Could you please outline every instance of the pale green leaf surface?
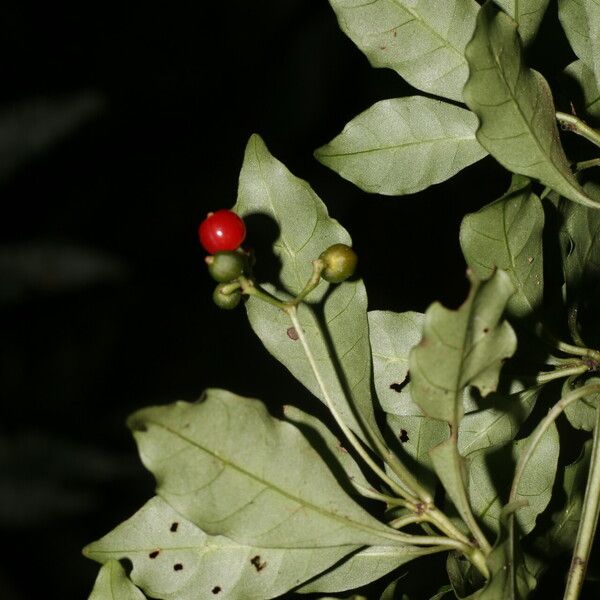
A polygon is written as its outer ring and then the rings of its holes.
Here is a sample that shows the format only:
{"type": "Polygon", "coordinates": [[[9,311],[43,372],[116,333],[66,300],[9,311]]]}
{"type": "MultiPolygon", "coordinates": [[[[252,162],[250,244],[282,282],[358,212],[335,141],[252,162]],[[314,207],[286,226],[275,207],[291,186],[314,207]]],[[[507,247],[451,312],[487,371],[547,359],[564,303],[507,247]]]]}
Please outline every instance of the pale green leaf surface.
{"type": "Polygon", "coordinates": [[[584,107],[576,107],[578,113],[584,113],[596,119],[600,119],[600,87],[595,78],[593,71],[581,60],[577,60],[572,63],[565,69],[565,73],[576,81],[580,87],[583,97],[584,107]]]}
{"type": "MultiPolygon", "coordinates": [[[[363,282],[359,280],[346,282],[334,287],[325,300],[322,319],[318,319],[311,308],[303,304],[299,306],[298,317],[329,394],[345,423],[351,427],[356,434],[366,439],[361,433],[361,427],[348,400],[348,396],[363,420],[368,423],[373,431],[378,432],[371,397],[371,362],[367,313],[367,297],[363,282]],[[339,362],[339,372],[333,361],[339,362]]],[[[246,305],[250,324],[268,351],[288,369],[311,393],[324,402],[324,398],[299,339],[287,315],[281,310],[255,298],[250,298],[246,305]]],[[[278,294],[272,286],[266,285],[266,289],[272,293],[278,294]]]]}
{"type": "Polygon", "coordinates": [[[475,34],[465,50],[470,69],[470,75],[464,89],[465,102],[477,115],[481,123],[476,136],[482,146],[504,166],[511,171],[535,178],[573,201],[591,205],[592,201],[586,196],[571,171],[560,142],[555,117],[555,110],[549,86],[542,75],[524,65],[521,46],[515,22],[492,3],[488,1],[479,12],[475,34]]]}
{"type": "Polygon", "coordinates": [[[408,454],[417,463],[410,469],[415,471],[420,484],[425,487],[432,493],[434,493],[437,480],[433,472],[433,465],[430,455],[430,450],[448,438],[448,424],[422,415],[407,415],[403,416],[391,414],[386,414],[387,422],[397,441],[402,446],[402,450],[408,454]]]}
{"type": "Polygon", "coordinates": [[[410,384],[407,380],[409,365],[409,354],[411,349],[418,344],[421,339],[424,320],[423,313],[411,312],[397,313],[390,311],[369,311],[368,316],[369,332],[373,364],[374,382],[375,388],[381,407],[385,412],[395,414],[422,414],[421,410],[411,401],[409,392],[410,384]],[[415,409],[408,409],[411,404],[415,409]]]}
{"type": "Polygon", "coordinates": [[[151,597],[163,600],[196,600],[200,598],[246,599],[264,600],[278,596],[326,569],[351,551],[352,547],[343,547],[300,549],[285,549],[259,548],[240,544],[221,536],[210,536],[175,511],[161,497],[154,497],[129,519],[99,540],[89,545],[84,551],[87,557],[109,565],[116,560],[127,559],[132,563],[131,580],[151,597]],[[176,522],[176,531],[171,529],[176,522]]]}
{"type": "MultiPolygon", "coordinates": [[[[577,295],[581,287],[594,286],[600,279],[600,214],[596,210],[563,202],[561,206],[562,219],[561,230],[564,274],[568,291],[577,295]]],[[[600,200],[600,185],[588,181],[585,185],[586,191],[592,198],[600,200]]]]}
{"type": "MultiPolygon", "coordinates": [[[[587,431],[593,431],[596,421],[596,411],[598,406],[600,406],[600,394],[596,393],[579,399],[567,405],[564,411],[566,417],[574,428],[587,431]]],[[[563,387],[563,395],[570,392],[574,389],[571,385],[571,377],[565,383],[563,387]]],[[[596,377],[587,379],[586,384],[600,384],[600,379],[596,377]]]]}
{"type": "Polygon", "coordinates": [[[489,278],[496,268],[504,269],[508,274],[517,292],[508,301],[507,309],[510,314],[519,317],[530,316],[541,304],[543,295],[543,266],[542,237],[544,222],[544,213],[541,202],[525,181],[517,187],[513,186],[504,196],[475,213],[467,214],[462,222],[460,233],[461,246],[468,265],[481,278],[489,278]]]}
{"type": "Polygon", "coordinates": [[[105,563],[100,570],[91,593],[88,600],[145,600],[144,594],[128,579],[122,566],[115,560],[111,560],[105,563]]]}
{"type": "Polygon", "coordinates": [[[385,0],[330,0],[342,30],[365,54],[373,66],[392,68],[416,89],[462,102],[462,89],[467,77],[468,69],[464,56],[464,49],[473,32],[478,5],[472,0],[385,0]]]}
{"type": "Polygon", "coordinates": [[[516,348],[516,336],[508,323],[502,320],[503,311],[514,289],[509,277],[505,272],[498,270],[488,281],[481,281],[471,274],[471,290],[465,303],[456,311],[447,309],[436,302],[426,312],[423,338],[410,354],[411,393],[414,400],[429,417],[446,421],[457,429],[463,414],[462,392],[468,386],[476,386],[484,397],[496,388],[502,362],[513,354],[516,348]]]}
{"type": "MultiPolygon", "coordinates": [[[[328,449],[329,455],[325,462],[332,468],[332,459],[337,462],[347,477],[353,484],[356,483],[364,487],[372,488],[365,476],[357,463],[339,439],[318,419],[291,405],[286,405],[284,408],[285,417],[301,430],[307,439],[312,442],[315,438],[328,449]]],[[[320,455],[325,458],[324,454],[316,448],[320,455]]]]}
{"type": "Polygon", "coordinates": [[[303,548],[345,545],[391,545],[395,543],[393,531],[373,518],[347,495],[327,466],[296,426],[273,418],[259,401],[238,396],[222,390],[208,390],[201,401],[195,403],[179,402],[165,406],[143,409],[130,417],[129,425],[133,431],[143,463],[157,479],[157,493],[176,510],[210,535],[223,535],[243,544],[276,548],[303,548]]]}
{"type": "Polygon", "coordinates": [[[592,72],[596,81],[596,85],[600,87],[600,0],[559,0],[559,19],[574,52],[592,72]]]}
{"type": "Polygon", "coordinates": [[[338,136],[314,153],[318,160],[365,191],[387,195],[398,195],[411,194],[448,179],[464,168],[484,157],[487,153],[476,139],[477,117],[470,111],[441,101],[419,96],[379,101],[349,122],[338,136]]]}
{"type": "MultiPolygon", "coordinates": [[[[515,500],[526,502],[524,506],[516,511],[515,517],[524,535],[531,532],[535,526],[537,516],[542,513],[550,501],[556,473],[559,450],[559,438],[554,424],[545,433],[527,465],[518,488],[515,500]]],[[[487,454],[496,450],[485,449],[471,454],[469,472],[469,490],[471,502],[474,511],[486,525],[495,531],[498,531],[503,499],[499,494],[498,475],[490,465],[494,464],[487,454]]],[[[502,462],[507,469],[511,468],[510,461],[511,455],[516,465],[520,452],[527,442],[527,438],[511,443],[511,447],[499,455],[498,463],[502,462]]]]}
{"type": "MultiPolygon", "coordinates": [[[[295,295],[302,290],[312,272],[312,263],[325,249],[336,243],[352,244],[349,235],[337,221],[328,216],[326,207],[306,181],[297,178],[279,161],[272,156],[260,136],[254,134],[249,138],[240,175],[237,204],[232,209],[242,217],[254,214],[266,215],[274,220],[279,228],[279,234],[273,245],[273,251],[282,261],[281,280],[287,291],[295,295]]],[[[328,287],[323,281],[308,297],[309,300],[317,301],[328,287]]]]}
{"type": "Polygon", "coordinates": [[[505,397],[493,393],[489,397],[489,407],[466,414],[461,421],[458,439],[458,446],[460,453],[464,456],[483,449],[504,444],[515,437],[519,429],[532,410],[542,388],[530,388],[505,397]]]}
{"type": "Polygon", "coordinates": [[[548,5],[549,0],[494,0],[499,6],[517,22],[519,33],[525,45],[529,44],[535,37],[548,5]]]}
{"type": "Polygon", "coordinates": [[[297,591],[303,593],[320,592],[335,593],[358,588],[374,581],[386,575],[396,568],[417,558],[432,553],[430,548],[407,546],[398,548],[388,547],[368,547],[352,555],[341,564],[332,570],[328,571],[302,586],[297,591]]]}

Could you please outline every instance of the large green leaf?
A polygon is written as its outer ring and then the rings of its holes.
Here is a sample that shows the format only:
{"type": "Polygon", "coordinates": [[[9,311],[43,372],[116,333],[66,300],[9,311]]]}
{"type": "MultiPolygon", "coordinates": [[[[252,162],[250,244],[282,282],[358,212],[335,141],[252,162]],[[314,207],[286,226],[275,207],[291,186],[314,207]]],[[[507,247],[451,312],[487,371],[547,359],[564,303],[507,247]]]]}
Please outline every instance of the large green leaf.
{"type": "Polygon", "coordinates": [[[468,214],[463,220],[460,232],[460,242],[467,264],[481,278],[487,278],[498,268],[505,270],[509,275],[516,291],[508,303],[507,309],[513,316],[524,317],[531,315],[541,305],[543,294],[543,265],[542,238],[544,222],[544,211],[540,200],[530,189],[529,181],[517,176],[508,192],[499,199],[475,213],[468,214]]]}
{"type": "Polygon", "coordinates": [[[597,120],[600,119],[600,87],[595,78],[593,71],[581,60],[577,60],[572,63],[563,71],[576,82],[580,86],[583,97],[584,106],[576,106],[577,112],[589,115],[597,120]]]}
{"type": "Polygon", "coordinates": [[[499,270],[489,279],[483,282],[471,274],[471,290],[465,303],[456,311],[450,310],[435,302],[426,312],[423,339],[410,353],[411,394],[414,400],[428,416],[447,422],[457,430],[463,415],[462,392],[468,386],[476,386],[484,396],[495,390],[503,361],[512,355],[516,348],[516,336],[508,323],[502,320],[502,314],[514,289],[509,277],[504,271],[499,270]]]}
{"type": "MultiPolygon", "coordinates": [[[[372,431],[378,432],[371,396],[371,362],[367,314],[367,297],[363,282],[359,280],[340,284],[328,294],[323,306],[321,318],[317,317],[312,308],[303,304],[299,306],[298,317],[309,345],[319,368],[325,386],[344,422],[365,440],[369,439],[361,433],[361,421],[366,422],[372,431]]],[[[323,402],[324,398],[298,336],[287,315],[279,309],[258,299],[250,298],[246,306],[250,324],[269,352],[276,358],[310,391],[323,402]]],[[[272,286],[265,286],[272,294],[279,294],[272,286]]]]}
{"type": "Polygon", "coordinates": [[[318,160],[367,192],[391,195],[411,194],[448,179],[464,168],[484,157],[487,153],[476,139],[477,118],[470,111],[441,101],[419,96],[380,101],[356,117],[345,126],[342,132],[329,143],[316,151],[315,155],[318,160]]]}
{"type": "Polygon", "coordinates": [[[473,32],[478,6],[474,0],[382,0],[329,0],[336,13],[341,28],[366,55],[374,67],[391,67],[414,87],[423,91],[462,102],[462,89],[467,77],[468,69],[464,56],[464,49],[473,32]]]}
{"type": "Polygon", "coordinates": [[[594,74],[597,86],[600,86],[600,2],[596,0],[559,0],[559,18],[574,52],[594,74]]]}
{"type": "Polygon", "coordinates": [[[154,497],[129,519],[102,538],[83,549],[85,555],[107,565],[113,564],[115,560],[127,559],[132,563],[131,580],[151,597],[163,600],[193,600],[215,596],[219,598],[264,600],[280,595],[331,566],[353,549],[346,546],[340,547],[301,549],[268,549],[242,545],[224,537],[208,535],[173,509],[159,497],[154,497]]]}
{"type": "Polygon", "coordinates": [[[474,452],[494,446],[502,445],[514,438],[521,426],[533,409],[541,388],[530,388],[505,396],[493,393],[486,398],[486,407],[466,414],[461,421],[458,439],[458,447],[461,454],[467,456],[474,452]]]}
{"type": "Polygon", "coordinates": [[[240,543],[262,547],[283,548],[302,548],[344,545],[391,545],[395,543],[393,531],[371,516],[347,495],[327,466],[298,429],[291,424],[274,419],[259,401],[240,397],[222,390],[209,390],[200,402],[192,404],[183,402],[140,410],[129,419],[144,464],[156,477],[158,494],[176,510],[211,535],[224,535],[240,543]]]}
{"type": "Polygon", "coordinates": [[[483,147],[509,170],[538,179],[564,196],[574,201],[593,206],[594,202],[587,197],[570,170],[569,165],[561,145],[555,118],[555,110],[549,86],[541,74],[528,68],[523,61],[521,44],[517,31],[517,24],[489,0],[479,12],[475,34],[465,50],[470,69],[470,75],[464,89],[465,103],[476,113],[480,120],[477,138],[483,147]]]}
{"type": "Polygon", "coordinates": [[[429,417],[447,422],[450,426],[450,438],[429,450],[434,469],[460,514],[468,522],[472,519],[467,490],[466,467],[457,447],[458,429],[464,412],[463,392],[469,385],[478,388],[484,397],[496,388],[502,362],[513,354],[516,348],[516,337],[509,323],[500,320],[506,304],[514,289],[507,274],[499,270],[484,283],[471,274],[471,290],[465,303],[456,311],[448,310],[436,302],[426,312],[423,338],[410,354],[411,393],[414,400],[429,417]]]}
{"type": "Polygon", "coordinates": [[[319,592],[335,593],[358,588],[368,584],[382,577],[396,568],[417,558],[440,550],[424,547],[407,546],[402,548],[384,547],[369,547],[354,554],[345,560],[338,566],[328,571],[302,586],[297,591],[304,593],[319,592]]]}
{"type": "MultiPolygon", "coordinates": [[[[306,182],[292,175],[285,166],[272,156],[259,136],[253,135],[248,143],[240,178],[238,201],[234,208],[242,216],[257,214],[266,215],[275,221],[280,230],[272,248],[282,262],[281,281],[288,291],[295,294],[303,288],[312,271],[311,261],[317,258],[323,250],[335,243],[351,243],[349,236],[337,221],[329,217],[325,206],[306,182]]],[[[305,304],[300,307],[299,318],[330,395],[345,422],[360,436],[365,439],[355,413],[368,424],[372,431],[377,431],[371,398],[370,361],[367,314],[367,295],[361,280],[339,284],[327,296],[320,321],[305,304]],[[349,405],[348,396],[354,405],[349,405]]],[[[269,352],[290,370],[292,374],[316,396],[323,401],[323,396],[298,337],[284,311],[251,297],[246,305],[250,324],[269,352]]],[[[328,287],[323,281],[308,298],[315,301],[321,299],[328,287]]],[[[280,293],[270,286],[266,286],[274,294],[280,293]]]]}
{"type": "MultiPolygon", "coordinates": [[[[265,215],[275,221],[279,230],[272,249],[281,261],[281,281],[289,293],[296,294],[302,290],[312,272],[312,262],[329,246],[337,243],[352,244],[349,235],[337,221],[329,217],[325,206],[307,182],[292,175],[282,163],[272,156],[260,136],[254,134],[249,138],[240,175],[237,204],[232,209],[243,217],[256,214],[265,215]]],[[[324,282],[307,298],[311,300],[318,300],[328,288],[324,282]]]]}
{"type": "Polygon", "coordinates": [[[145,600],[145,596],[127,577],[123,568],[117,560],[108,560],[100,570],[91,593],[88,600],[145,600]]]}
{"type": "Polygon", "coordinates": [[[498,5],[517,22],[519,33],[525,45],[529,44],[535,37],[548,5],[549,0],[495,0],[496,4],[498,5]]]}
{"type": "MultiPolygon", "coordinates": [[[[597,211],[563,202],[561,206],[562,219],[561,230],[563,257],[563,268],[568,291],[576,296],[585,288],[594,287],[600,280],[600,215],[597,211]]],[[[585,184],[586,191],[591,197],[600,199],[600,185],[589,182],[585,184]]]]}
{"type": "MultiPolygon", "coordinates": [[[[515,442],[503,449],[487,449],[470,454],[469,489],[471,504],[476,515],[480,517],[487,526],[496,531],[499,527],[503,501],[508,494],[505,484],[510,484],[510,478],[522,449],[527,442],[527,438],[515,442]]],[[[515,501],[523,502],[523,506],[516,511],[516,519],[524,535],[531,532],[535,526],[537,517],[547,506],[552,496],[552,488],[556,474],[559,451],[559,441],[557,429],[553,424],[544,435],[528,463],[517,490],[515,501]]]]}

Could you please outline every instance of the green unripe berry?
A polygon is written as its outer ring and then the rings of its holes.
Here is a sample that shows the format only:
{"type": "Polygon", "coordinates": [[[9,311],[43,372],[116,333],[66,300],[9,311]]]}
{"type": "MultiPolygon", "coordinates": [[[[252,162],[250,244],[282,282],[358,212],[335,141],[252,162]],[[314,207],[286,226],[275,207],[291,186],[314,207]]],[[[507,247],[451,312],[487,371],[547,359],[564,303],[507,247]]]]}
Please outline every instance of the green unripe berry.
{"type": "Polygon", "coordinates": [[[355,271],[358,259],[356,254],[350,246],[340,243],[331,246],[321,254],[319,258],[324,264],[324,269],[321,275],[323,279],[331,283],[339,283],[344,281],[353,275],[355,271]]]}
{"type": "Polygon", "coordinates": [[[228,283],[244,274],[246,260],[243,254],[235,251],[224,251],[216,253],[214,256],[209,256],[205,258],[209,272],[215,281],[223,283],[228,283]]]}
{"type": "Polygon", "coordinates": [[[242,296],[239,291],[235,290],[230,293],[226,294],[223,293],[223,289],[228,285],[224,283],[220,283],[215,289],[213,293],[213,300],[218,307],[227,310],[233,310],[239,303],[242,296]]]}

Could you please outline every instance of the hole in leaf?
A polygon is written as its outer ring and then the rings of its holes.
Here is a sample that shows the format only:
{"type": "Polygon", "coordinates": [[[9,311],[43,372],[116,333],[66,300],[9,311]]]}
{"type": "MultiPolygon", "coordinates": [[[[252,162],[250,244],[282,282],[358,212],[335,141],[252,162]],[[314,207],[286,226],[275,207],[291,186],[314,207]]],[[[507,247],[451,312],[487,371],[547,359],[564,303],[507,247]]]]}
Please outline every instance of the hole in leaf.
{"type": "Polygon", "coordinates": [[[251,564],[255,567],[257,572],[259,572],[265,568],[267,564],[267,561],[261,562],[261,558],[260,555],[256,555],[250,560],[251,564]]]}
{"type": "Polygon", "coordinates": [[[405,443],[409,441],[409,438],[408,433],[405,429],[401,429],[401,433],[399,437],[400,442],[405,443]]]}
{"type": "Polygon", "coordinates": [[[179,523],[177,522],[173,522],[170,527],[170,531],[172,532],[176,532],[178,528],[179,523]]]}
{"type": "Polygon", "coordinates": [[[406,378],[401,382],[396,382],[392,383],[389,387],[394,391],[400,393],[409,382],[410,380],[410,374],[407,374],[406,378]]]}
{"type": "Polygon", "coordinates": [[[217,594],[221,592],[222,588],[220,586],[216,586],[211,590],[213,594],[217,594]]]}
{"type": "Polygon", "coordinates": [[[149,558],[152,559],[156,558],[159,554],[161,552],[158,550],[156,550],[149,553],[149,558]]]}
{"type": "Polygon", "coordinates": [[[178,563],[174,564],[173,568],[175,571],[179,571],[183,569],[183,565],[181,563],[178,563]]]}

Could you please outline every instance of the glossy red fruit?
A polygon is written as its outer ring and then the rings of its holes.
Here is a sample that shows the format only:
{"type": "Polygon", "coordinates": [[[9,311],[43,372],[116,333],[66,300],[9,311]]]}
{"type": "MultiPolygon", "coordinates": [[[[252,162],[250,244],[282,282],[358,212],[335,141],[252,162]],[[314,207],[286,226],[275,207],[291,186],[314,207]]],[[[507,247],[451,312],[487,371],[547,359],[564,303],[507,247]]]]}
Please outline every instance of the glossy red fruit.
{"type": "Polygon", "coordinates": [[[210,213],[204,221],[200,224],[198,232],[200,242],[206,251],[211,254],[224,251],[234,251],[241,245],[245,238],[246,230],[244,222],[238,215],[231,211],[226,209],[221,209],[213,213],[210,213]]]}

